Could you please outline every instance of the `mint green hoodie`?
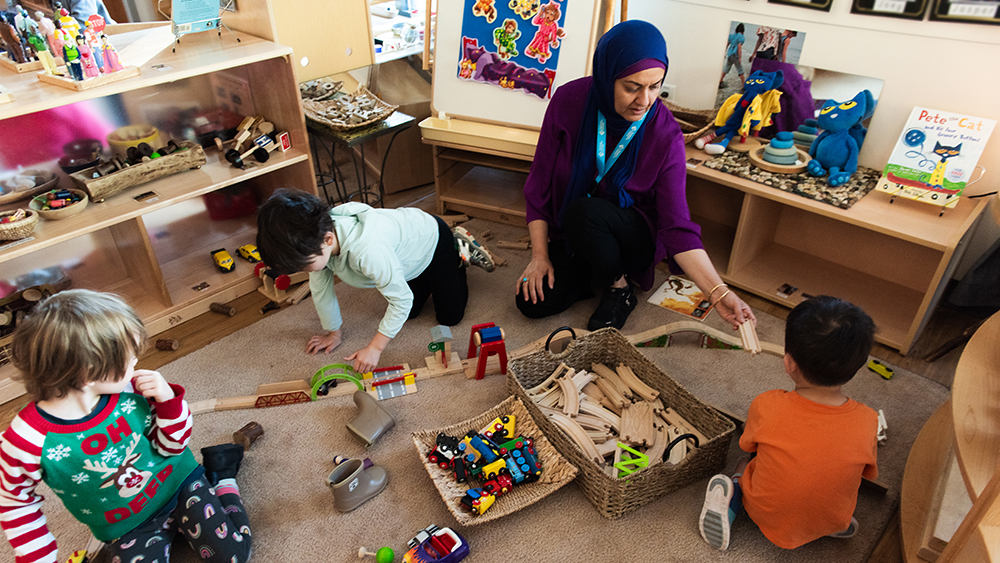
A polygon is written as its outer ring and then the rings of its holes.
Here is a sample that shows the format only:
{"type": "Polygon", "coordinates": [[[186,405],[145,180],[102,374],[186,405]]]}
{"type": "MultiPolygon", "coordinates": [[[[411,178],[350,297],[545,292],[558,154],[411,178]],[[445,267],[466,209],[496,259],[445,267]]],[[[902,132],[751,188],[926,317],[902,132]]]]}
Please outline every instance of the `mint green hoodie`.
{"type": "Polygon", "coordinates": [[[389,303],[379,327],[379,332],[390,338],[394,338],[407,319],[413,302],[413,296],[407,282],[419,276],[431,262],[439,239],[437,222],[432,216],[416,208],[377,209],[361,203],[351,202],[331,208],[330,214],[340,246],[340,253],[331,257],[323,270],[310,273],[310,289],[323,329],[330,331],[341,329],[343,322],[334,284],[334,275],[350,286],[362,288],[377,288],[389,303]]]}

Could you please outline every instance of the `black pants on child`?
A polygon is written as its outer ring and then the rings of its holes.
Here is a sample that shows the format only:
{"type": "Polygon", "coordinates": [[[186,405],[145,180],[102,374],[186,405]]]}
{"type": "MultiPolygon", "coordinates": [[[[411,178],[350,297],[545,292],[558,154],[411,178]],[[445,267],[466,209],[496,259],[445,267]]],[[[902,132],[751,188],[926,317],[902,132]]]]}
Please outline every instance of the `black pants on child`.
{"type": "Polygon", "coordinates": [[[106,544],[99,557],[100,561],[112,563],[126,563],[134,561],[154,561],[169,562],[172,542],[179,532],[201,560],[211,563],[247,563],[251,553],[251,534],[248,517],[238,494],[228,493],[217,496],[206,479],[202,477],[182,487],[178,494],[177,504],[173,511],[155,516],[145,523],[122,537],[106,544]]]}
{"type": "Polygon", "coordinates": [[[461,261],[452,231],[441,219],[436,217],[439,233],[439,240],[431,262],[419,276],[409,281],[408,284],[413,294],[413,304],[408,318],[413,319],[419,315],[428,298],[433,295],[437,323],[447,326],[457,325],[463,319],[468,297],[468,287],[465,267],[461,267],[461,261]]]}
{"type": "Polygon", "coordinates": [[[549,289],[547,276],[543,285],[544,300],[533,304],[519,292],[516,299],[517,308],[528,318],[542,318],[563,312],[576,302],[593,296],[592,286],[605,289],[626,272],[646,270],[652,262],[655,246],[650,230],[643,216],[634,207],[622,208],[604,199],[593,197],[584,197],[573,202],[567,211],[564,223],[565,240],[549,241],[549,255],[555,274],[555,286],[549,289]]]}

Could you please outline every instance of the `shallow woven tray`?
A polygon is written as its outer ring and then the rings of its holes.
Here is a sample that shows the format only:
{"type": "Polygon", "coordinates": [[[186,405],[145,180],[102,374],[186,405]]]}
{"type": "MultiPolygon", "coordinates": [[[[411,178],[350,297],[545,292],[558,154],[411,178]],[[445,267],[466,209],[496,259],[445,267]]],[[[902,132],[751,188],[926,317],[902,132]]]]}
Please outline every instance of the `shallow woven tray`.
{"type": "Polygon", "coordinates": [[[608,365],[627,364],[643,382],[657,390],[664,405],[672,408],[707,437],[708,441],[696,448],[679,464],[659,463],[626,477],[612,479],[594,460],[588,459],[576,443],[545,417],[534,403],[528,402],[528,410],[539,419],[543,432],[563,455],[580,470],[577,482],[585,495],[604,517],[613,520],[658,498],[701,479],[706,479],[723,469],[735,427],[734,423],[698,399],[654,364],[614,328],[605,328],[573,341],[561,354],[555,354],[542,350],[512,360],[508,367],[508,386],[517,396],[529,401],[525,390],[536,386],[549,377],[561,362],[574,369],[591,369],[593,362],[608,365]]]}
{"type": "Polygon", "coordinates": [[[303,100],[303,109],[307,118],[337,131],[348,131],[364,127],[384,120],[395,112],[398,106],[386,103],[369,91],[363,86],[359,86],[354,94],[363,94],[375,100],[375,110],[377,114],[373,117],[363,122],[356,124],[346,125],[335,123],[325,116],[323,112],[335,104],[326,100],[321,101],[303,100]]]}
{"type": "Polygon", "coordinates": [[[471,526],[495,520],[524,508],[545,497],[572,481],[576,477],[578,469],[567,461],[555,448],[544,435],[519,397],[511,396],[488,411],[472,419],[445,428],[413,432],[412,437],[422,462],[447,507],[460,525],[471,526]],[[441,433],[457,437],[463,436],[470,430],[479,431],[496,418],[511,414],[515,415],[515,434],[533,438],[536,453],[542,468],[540,479],[533,483],[516,485],[507,493],[498,497],[493,505],[482,515],[473,514],[462,506],[460,500],[468,489],[481,486],[481,482],[472,477],[464,484],[456,483],[452,473],[429,461],[427,457],[435,444],[437,435],[441,433]]]}
{"type": "Polygon", "coordinates": [[[664,105],[669,109],[675,118],[695,125],[701,125],[698,129],[692,130],[680,123],[683,132],[685,144],[690,142],[706,133],[712,127],[718,111],[713,109],[701,110],[694,110],[686,108],[665,100],[661,100],[664,105]]]}

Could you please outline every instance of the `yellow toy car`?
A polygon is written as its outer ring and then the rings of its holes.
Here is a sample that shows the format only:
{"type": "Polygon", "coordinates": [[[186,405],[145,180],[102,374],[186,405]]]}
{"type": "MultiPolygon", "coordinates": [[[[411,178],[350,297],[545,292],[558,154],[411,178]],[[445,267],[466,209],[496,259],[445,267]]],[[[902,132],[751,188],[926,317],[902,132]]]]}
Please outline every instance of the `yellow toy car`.
{"type": "Polygon", "coordinates": [[[252,244],[245,244],[247,245],[240,246],[237,251],[239,256],[252,263],[259,263],[261,260],[259,253],[256,246],[252,244]]]}
{"type": "Polygon", "coordinates": [[[220,271],[224,273],[231,272],[235,269],[235,264],[233,259],[229,253],[224,249],[218,249],[211,252],[211,255],[216,265],[220,271]]]}
{"type": "Polygon", "coordinates": [[[883,378],[887,380],[891,378],[894,372],[893,370],[879,361],[875,359],[871,359],[867,365],[868,369],[878,374],[883,378]]]}

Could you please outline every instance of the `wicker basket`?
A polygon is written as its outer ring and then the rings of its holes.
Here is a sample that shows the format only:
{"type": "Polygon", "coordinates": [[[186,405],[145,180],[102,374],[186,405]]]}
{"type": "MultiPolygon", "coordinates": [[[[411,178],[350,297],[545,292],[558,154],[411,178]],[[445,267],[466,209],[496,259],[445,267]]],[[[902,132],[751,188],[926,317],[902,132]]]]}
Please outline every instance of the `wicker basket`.
{"type": "Polygon", "coordinates": [[[684,123],[679,123],[684,133],[684,140],[686,144],[703,135],[712,127],[717,114],[717,110],[710,109],[706,110],[694,110],[686,108],[662,99],[662,102],[679,122],[686,122],[684,123]]]}
{"type": "MultiPolygon", "coordinates": [[[[27,208],[25,217],[19,220],[7,223],[0,223],[0,240],[18,240],[26,237],[32,232],[39,220],[38,213],[27,208]]],[[[13,215],[17,210],[0,212],[0,218],[13,215]]]]}
{"type": "Polygon", "coordinates": [[[364,95],[372,98],[375,102],[374,110],[376,114],[363,122],[355,124],[346,125],[334,122],[325,115],[326,110],[335,104],[331,101],[326,100],[322,101],[306,100],[302,101],[305,116],[309,119],[337,131],[348,131],[374,124],[387,118],[395,112],[398,106],[389,104],[383,101],[360,85],[353,95],[358,96],[364,95]]]}
{"type": "Polygon", "coordinates": [[[513,396],[508,398],[488,411],[472,419],[441,429],[421,431],[412,433],[413,440],[422,461],[443,500],[460,525],[471,526],[495,520],[524,508],[554,492],[574,479],[579,471],[564,458],[548,440],[520,399],[513,396]],[[533,483],[516,485],[507,493],[497,498],[495,503],[482,515],[473,514],[464,508],[460,501],[468,489],[482,485],[471,476],[466,484],[456,483],[453,474],[428,460],[428,456],[435,444],[438,433],[459,437],[471,430],[479,431],[499,416],[515,415],[515,433],[533,438],[537,456],[543,471],[539,480],[533,483]]]}
{"type": "Polygon", "coordinates": [[[579,468],[578,483],[587,497],[603,516],[610,519],[617,518],[659,497],[717,473],[723,468],[735,427],[733,422],[700,401],[657,367],[614,328],[597,330],[573,342],[559,355],[543,350],[510,361],[508,372],[508,385],[523,400],[545,435],[568,460],[579,468]],[[561,361],[573,369],[590,369],[593,362],[612,366],[622,363],[628,365],[639,378],[659,392],[664,405],[671,407],[706,436],[709,440],[692,451],[680,464],[659,463],[627,477],[615,479],[609,476],[593,461],[587,458],[575,443],[544,416],[535,404],[528,398],[525,390],[538,385],[551,375],[561,361]]]}

